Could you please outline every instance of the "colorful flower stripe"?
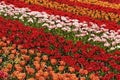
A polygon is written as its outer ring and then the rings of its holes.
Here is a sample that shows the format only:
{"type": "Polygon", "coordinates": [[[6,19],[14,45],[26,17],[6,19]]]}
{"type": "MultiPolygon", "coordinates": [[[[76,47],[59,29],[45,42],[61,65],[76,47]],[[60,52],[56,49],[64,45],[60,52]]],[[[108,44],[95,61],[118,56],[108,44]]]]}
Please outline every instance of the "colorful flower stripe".
{"type": "Polygon", "coordinates": [[[120,4],[120,0],[99,0],[101,1],[113,3],[120,4]]]}
{"type": "Polygon", "coordinates": [[[60,10],[69,12],[75,14],[82,16],[87,16],[91,17],[95,19],[99,19],[100,21],[100,19],[105,20],[116,21],[114,22],[119,23],[120,21],[120,17],[119,13],[112,13],[115,11],[117,10],[112,10],[112,12],[109,12],[108,10],[110,9],[107,10],[105,11],[104,12],[101,8],[99,12],[99,10],[94,10],[95,8],[97,7],[93,8],[93,10],[91,9],[83,7],[73,6],[71,6],[67,4],[63,4],[56,2],[44,0],[43,1],[41,0],[41,4],[40,2],[39,5],[44,6],[48,8],[50,8],[60,10]],[[106,11],[108,11],[108,12],[106,12],[106,11]]]}
{"type": "MultiPolygon", "coordinates": [[[[2,37],[4,36],[8,38],[13,43],[17,45],[22,45],[24,48],[22,51],[23,56],[22,60],[26,60],[30,63],[33,63],[28,61],[30,60],[30,59],[28,55],[26,55],[26,50],[24,50],[25,48],[26,46],[26,49],[40,49],[38,50],[42,52],[40,53],[45,53],[52,57],[50,58],[58,59],[62,59],[60,60],[64,61],[76,70],[80,70],[80,75],[84,75],[85,74],[85,78],[93,80],[95,78],[97,78],[96,80],[100,80],[98,78],[99,78],[102,80],[109,80],[112,78],[114,78],[114,80],[119,80],[120,68],[119,60],[120,52],[118,51],[115,52],[110,54],[111,53],[107,53],[102,49],[96,46],[92,46],[88,44],[83,45],[81,41],[79,41],[75,44],[73,44],[73,42],[69,40],[64,40],[64,38],[59,36],[55,35],[54,36],[49,33],[45,33],[43,29],[37,29],[23,26],[22,24],[17,21],[5,20],[2,18],[0,18],[0,28],[1,32],[0,33],[0,37],[2,37]],[[85,72],[82,70],[79,69],[82,68],[88,71],[88,73],[85,72]],[[90,76],[89,76],[92,72],[94,74],[90,76]],[[96,75],[98,76],[95,76],[96,75]]],[[[29,66],[29,64],[27,63],[28,65],[24,68],[26,68],[28,74],[33,74],[34,73],[33,66],[29,66]]],[[[25,75],[23,72],[16,76],[16,77],[21,79],[25,77],[25,75]]],[[[17,70],[24,71],[18,63],[15,68],[17,70]]],[[[14,45],[11,45],[11,47],[9,47],[9,49],[14,50],[14,48],[17,48],[17,51],[20,47],[19,48],[14,45]],[[10,48],[12,47],[12,49],[10,48]]],[[[3,42],[1,42],[1,46],[2,46],[6,47],[4,46],[8,45],[3,42]]],[[[11,67],[8,67],[12,64],[8,64],[10,65],[6,67],[8,68],[8,69],[4,71],[11,70],[11,67]]],[[[34,55],[33,51],[28,51],[32,54],[29,55],[34,55]]],[[[59,70],[63,70],[65,68],[61,67],[60,66],[59,70]]],[[[7,48],[2,48],[6,53],[7,55],[6,49],[7,48]]],[[[18,57],[17,59],[17,61],[19,61],[18,57]]],[[[1,39],[4,40],[5,40],[5,38],[1,39]]],[[[45,56],[45,60],[47,59],[45,56]]],[[[13,51],[14,54],[15,51],[13,51]]],[[[16,53],[19,54],[19,53],[20,52],[16,53]]],[[[8,40],[7,42],[9,43],[8,40]]],[[[17,56],[19,57],[21,56],[17,56]]],[[[39,60],[38,58],[37,60],[39,60]]],[[[26,75],[28,76],[30,75],[26,75]]],[[[9,51],[8,52],[9,54],[9,51]]],[[[15,73],[16,75],[16,72],[15,73]]]]}
{"type": "MultiPolygon", "coordinates": [[[[101,3],[103,5],[107,6],[108,7],[103,7],[99,5],[94,5],[94,1],[92,0],[93,2],[93,4],[84,3],[87,1],[85,1],[79,0],[81,1],[73,0],[74,1],[68,0],[44,0],[47,1],[52,1],[60,3],[67,4],[71,6],[75,6],[82,7],[94,10],[97,10],[102,11],[100,10],[107,12],[117,13],[120,14],[120,5],[118,4],[115,5],[115,6],[115,10],[113,7],[113,9],[109,7],[111,6],[114,6],[113,4],[104,4],[104,2],[102,3],[100,2],[102,1],[96,1],[96,3],[101,3]],[[118,9],[116,9],[116,8],[117,8],[118,9]]],[[[39,1],[40,0],[22,0],[20,1],[24,1],[28,3],[36,4],[40,4],[39,1]]]]}
{"type": "Polygon", "coordinates": [[[96,20],[92,18],[84,16],[80,16],[73,14],[72,14],[68,12],[60,11],[53,9],[48,8],[41,6],[38,7],[37,5],[32,5],[24,4],[23,2],[17,1],[16,0],[11,2],[9,1],[4,0],[6,1],[5,2],[11,3],[19,7],[21,6],[22,7],[28,7],[32,10],[33,10],[37,11],[35,10],[40,11],[44,11],[50,14],[60,15],[65,16],[67,15],[68,16],[74,19],[75,18],[81,21],[90,21],[94,22],[98,24],[104,24],[104,23],[110,26],[112,26],[111,27],[107,27],[110,28],[112,27],[113,26],[116,26],[116,29],[120,27],[119,26],[115,24],[117,23],[109,21],[103,20],[96,20]],[[73,15],[74,15],[74,16],[73,17],[73,15]]]}
{"type": "MultiPolygon", "coordinates": [[[[106,7],[109,8],[119,10],[120,8],[120,4],[110,3],[97,0],[62,0],[58,2],[66,3],[69,3],[74,2],[71,4],[75,4],[74,5],[79,3],[80,4],[93,5],[92,7],[95,6],[99,7],[103,8],[101,7],[106,8],[106,7]]],[[[48,0],[51,1],[57,1],[59,0],[48,0]]],[[[35,0],[30,0],[33,1],[35,0]]],[[[25,0],[23,0],[23,1],[24,1],[25,0]]]]}
{"type": "Polygon", "coordinates": [[[77,19],[81,21],[93,22],[98,24],[99,26],[103,24],[106,24],[106,28],[111,29],[118,30],[120,28],[119,25],[118,25],[114,22],[103,20],[97,20],[87,16],[79,16],[68,12],[60,11],[57,10],[44,7],[43,6],[31,5],[25,3],[17,0],[12,1],[6,0],[4,0],[5,2],[9,4],[13,4],[18,7],[27,7],[34,11],[41,11],[39,12],[43,11],[48,13],[52,15],[52,14],[56,15],[67,16],[71,18],[71,19],[74,18],[72,19],[77,19]]]}
{"type": "MultiPolygon", "coordinates": [[[[1,46],[0,53],[0,79],[5,80],[47,80],[45,79],[51,80],[68,79],[73,80],[77,80],[83,77],[77,77],[78,75],[81,76],[79,72],[76,71],[75,70],[74,68],[69,66],[63,61],[56,59],[52,58],[52,56],[49,56],[45,54],[41,53],[38,52],[33,49],[26,49],[21,45],[11,44],[13,43],[9,40],[5,38],[7,37],[4,37],[0,38],[0,48],[1,46]],[[76,75],[75,72],[79,73],[76,75]]],[[[86,76],[88,73],[88,71],[83,69],[80,69],[82,74],[83,73],[85,72],[87,73],[83,75],[86,76]]],[[[92,73],[91,75],[93,75],[92,73]]]]}
{"type": "Polygon", "coordinates": [[[116,9],[120,9],[120,4],[111,3],[97,0],[68,0],[70,1],[78,3],[80,2],[81,3],[85,3],[89,4],[98,5],[104,7],[116,9]]]}
{"type": "Polygon", "coordinates": [[[49,28],[45,30],[50,30],[50,32],[54,34],[58,34],[63,36],[68,39],[71,39],[76,42],[76,40],[82,40],[86,43],[90,41],[93,45],[97,45],[96,41],[97,43],[101,42],[101,46],[98,44],[101,47],[107,47],[107,51],[111,51],[117,49],[119,49],[120,39],[120,34],[119,36],[120,30],[120,29],[116,31],[107,29],[104,28],[105,25],[104,24],[99,27],[98,26],[97,24],[90,22],[80,22],[76,19],[69,19],[68,17],[60,16],[50,15],[44,12],[42,12],[32,11],[27,8],[17,8],[12,5],[7,5],[3,3],[5,2],[1,2],[0,5],[0,14],[5,17],[7,18],[16,19],[21,21],[26,25],[37,27],[45,27],[49,28]],[[109,46],[109,50],[108,48],[109,46]]]}

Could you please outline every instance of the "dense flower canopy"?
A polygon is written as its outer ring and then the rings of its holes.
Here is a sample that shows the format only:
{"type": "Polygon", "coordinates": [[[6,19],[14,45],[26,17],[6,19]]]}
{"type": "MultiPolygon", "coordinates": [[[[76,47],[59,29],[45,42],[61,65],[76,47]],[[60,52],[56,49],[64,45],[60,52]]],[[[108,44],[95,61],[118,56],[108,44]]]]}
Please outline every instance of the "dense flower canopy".
{"type": "Polygon", "coordinates": [[[0,0],[0,80],[120,80],[120,4],[119,0],[0,0]]]}

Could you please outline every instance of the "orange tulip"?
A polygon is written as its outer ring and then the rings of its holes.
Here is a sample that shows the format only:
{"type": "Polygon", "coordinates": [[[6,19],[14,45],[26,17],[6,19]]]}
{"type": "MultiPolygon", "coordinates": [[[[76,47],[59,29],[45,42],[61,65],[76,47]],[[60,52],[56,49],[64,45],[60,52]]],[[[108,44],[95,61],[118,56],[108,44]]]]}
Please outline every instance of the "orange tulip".
{"type": "Polygon", "coordinates": [[[7,43],[3,43],[2,46],[6,47],[7,45],[7,43]]]}
{"type": "Polygon", "coordinates": [[[49,73],[46,71],[45,70],[44,75],[43,73],[44,78],[48,78],[49,73]]]}
{"type": "Polygon", "coordinates": [[[47,69],[48,71],[52,71],[52,67],[50,66],[48,66],[47,69]]]}
{"type": "Polygon", "coordinates": [[[0,46],[4,47],[3,46],[4,42],[0,41],[0,46]]]}
{"type": "Polygon", "coordinates": [[[3,41],[0,40],[0,46],[2,46],[3,42],[3,41]]]}
{"type": "Polygon", "coordinates": [[[18,67],[20,67],[20,64],[16,64],[14,65],[15,69],[18,67]]]}
{"type": "Polygon", "coordinates": [[[4,51],[7,51],[7,47],[2,47],[3,52],[4,51]]]}
{"type": "Polygon", "coordinates": [[[16,55],[19,55],[21,53],[17,52],[16,51],[16,55]]]}
{"type": "Polygon", "coordinates": [[[12,46],[15,50],[16,47],[16,44],[12,44],[12,46]]]}
{"type": "Polygon", "coordinates": [[[17,75],[18,73],[19,75],[19,71],[14,71],[12,74],[12,76],[16,77],[17,75]]]}
{"type": "Polygon", "coordinates": [[[95,78],[95,74],[91,73],[93,74],[90,74],[90,79],[91,79],[95,78]]]}
{"type": "Polygon", "coordinates": [[[55,65],[57,62],[57,60],[55,59],[51,59],[50,61],[52,65],[55,65]]]}
{"type": "Polygon", "coordinates": [[[28,52],[32,55],[36,52],[33,50],[31,48],[28,52]]]}
{"type": "Polygon", "coordinates": [[[44,69],[46,67],[46,63],[45,62],[41,62],[41,68],[44,69]]]}
{"type": "Polygon", "coordinates": [[[40,75],[39,73],[36,73],[35,76],[36,79],[39,79],[40,75]]]}
{"type": "Polygon", "coordinates": [[[41,53],[37,53],[37,56],[40,57],[41,55],[41,53]]]}
{"type": "Polygon", "coordinates": [[[19,50],[23,48],[23,46],[22,45],[18,45],[18,48],[19,50]]]}
{"type": "Polygon", "coordinates": [[[2,37],[2,40],[5,41],[8,39],[6,37],[2,37]]]}
{"type": "Polygon", "coordinates": [[[0,58],[0,65],[2,62],[2,58],[0,58]]]}
{"type": "Polygon", "coordinates": [[[9,63],[8,62],[7,67],[10,71],[12,69],[12,65],[13,64],[9,63]]]}
{"type": "Polygon", "coordinates": [[[59,62],[61,66],[65,66],[66,63],[63,61],[59,61],[59,62]]]}
{"type": "Polygon", "coordinates": [[[53,71],[51,71],[49,72],[50,76],[52,76],[56,73],[53,71]]]}
{"type": "Polygon", "coordinates": [[[57,75],[53,75],[53,80],[59,80],[57,75]]]}
{"type": "Polygon", "coordinates": [[[28,61],[30,60],[30,56],[26,55],[22,55],[25,60],[28,61]]]}
{"type": "Polygon", "coordinates": [[[100,79],[97,75],[94,80],[100,80],[100,79]]]}
{"type": "Polygon", "coordinates": [[[27,80],[36,80],[34,78],[30,78],[27,80]]]}
{"type": "Polygon", "coordinates": [[[26,54],[27,53],[27,49],[20,49],[20,51],[22,54],[26,54]]]}
{"type": "Polygon", "coordinates": [[[0,71],[7,72],[10,70],[8,68],[2,68],[2,70],[0,71]]]}
{"type": "Polygon", "coordinates": [[[10,40],[8,40],[5,42],[9,45],[10,44],[10,40]]]}
{"type": "Polygon", "coordinates": [[[42,58],[45,62],[46,61],[48,60],[48,56],[47,55],[43,55],[42,58]]]}
{"type": "Polygon", "coordinates": [[[59,66],[58,69],[59,71],[63,71],[64,70],[64,66],[59,66]]]}
{"type": "Polygon", "coordinates": [[[20,65],[23,66],[25,66],[26,63],[23,59],[21,62],[20,60],[20,65]]]}
{"type": "Polygon", "coordinates": [[[38,70],[40,69],[40,64],[35,64],[35,69],[38,70]]]}
{"type": "Polygon", "coordinates": [[[0,54],[2,54],[2,50],[0,50],[0,54]]]}
{"type": "Polygon", "coordinates": [[[12,54],[16,54],[16,49],[14,49],[12,50],[11,51],[12,54]]]}
{"type": "Polygon", "coordinates": [[[80,69],[79,72],[82,76],[84,73],[84,69],[80,69]]]}
{"type": "Polygon", "coordinates": [[[36,61],[40,61],[40,56],[39,58],[38,56],[33,59],[36,61]]]}
{"type": "Polygon", "coordinates": [[[20,80],[24,80],[26,76],[26,74],[24,73],[19,73],[18,75],[17,73],[17,78],[20,80]]]}
{"type": "Polygon", "coordinates": [[[21,67],[17,67],[16,70],[20,72],[24,69],[21,67]]]}
{"type": "Polygon", "coordinates": [[[38,71],[38,72],[40,76],[43,76],[44,72],[41,70],[38,71]]]}
{"type": "Polygon", "coordinates": [[[10,59],[14,59],[15,55],[14,57],[14,54],[11,54],[9,55],[10,59]]]}
{"type": "Polygon", "coordinates": [[[84,70],[84,74],[87,75],[88,74],[88,70],[84,70]]]}
{"type": "Polygon", "coordinates": [[[29,73],[27,74],[34,74],[35,70],[33,68],[29,68],[27,72],[29,73]]]}
{"type": "Polygon", "coordinates": [[[45,78],[41,76],[40,75],[39,80],[45,80],[45,78]]]}
{"type": "Polygon", "coordinates": [[[10,45],[9,50],[14,50],[15,48],[11,46],[10,45]]]}
{"type": "Polygon", "coordinates": [[[72,67],[70,67],[68,68],[70,72],[75,72],[75,69],[72,67]]]}
{"type": "Polygon", "coordinates": [[[80,77],[80,80],[86,80],[85,77],[80,77]]]}
{"type": "Polygon", "coordinates": [[[71,80],[69,78],[65,77],[64,80],[71,80]]]}
{"type": "Polygon", "coordinates": [[[100,80],[99,77],[94,74],[90,74],[90,79],[93,80],[100,80]]]}
{"type": "Polygon", "coordinates": [[[76,74],[71,74],[69,75],[71,80],[78,80],[78,77],[77,79],[76,74]]]}
{"type": "Polygon", "coordinates": [[[39,62],[38,61],[34,61],[33,64],[36,65],[34,64],[39,64],[39,62]]]}

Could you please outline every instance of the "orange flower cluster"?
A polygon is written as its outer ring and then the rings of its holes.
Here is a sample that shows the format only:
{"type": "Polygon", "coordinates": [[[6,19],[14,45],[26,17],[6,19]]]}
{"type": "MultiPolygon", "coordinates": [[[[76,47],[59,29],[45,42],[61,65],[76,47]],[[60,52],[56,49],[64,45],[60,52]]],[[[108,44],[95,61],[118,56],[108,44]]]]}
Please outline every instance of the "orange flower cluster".
{"type": "Polygon", "coordinates": [[[41,1],[38,0],[36,3],[36,0],[24,0],[25,2],[34,4],[38,4],[39,2],[39,5],[44,6],[48,8],[51,8],[64,11],[67,12],[68,12],[82,16],[88,16],[92,18],[102,20],[100,19],[105,20],[107,20],[114,21],[118,23],[120,20],[120,15],[115,13],[110,12],[108,13],[104,11],[92,10],[88,8],[74,6],[70,6],[66,4],[62,4],[57,2],[54,2],[46,0],[39,0],[41,1]]]}
{"type": "Polygon", "coordinates": [[[38,4],[39,4],[40,0],[20,0],[18,1],[23,1],[27,3],[38,4]]]}
{"type": "Polygon", "coordinates": [[[90,74],[90,79],[93,80],[99,80],[99,77],[94,74],[90,74]]]}
{"type": "Polygon", "coordinates": [[[105,7],[109,7],[115,9],[120,9],[120,4],[118,4],[107,2],[102,1],[98,0],[69,0],[71,1],[75,1],[76,3],[76,1],[84,3],[97,5],[105,7]]]}
{"type": "MultiPolygon", "coordinates": [[[[85,80],[87,75],[88,75],[88,71],[83,69],[79,69],[81,70],[78,72],[80,77],[76,76],[76,72],[74,68],[69,66],[64,61],[55,59],[54,58],[50,58],[49,56],[36,51],[37,50],[31,49],[24,49],[22,45],[11,44],[13,43],[5,38],[7,37],[2,37],[4,38],[0,39],[0,47],[1,45],[0,56],[1,54],[2,58],[0,58],[0,70],[6,73],[9,73],[8,79],[11,80],[13,79],[18,80],[25,80],[23,79],[32,80],[51,80],[49,79],[56,80],[85,80]],[[66,67],[67,66],[67,69],[66,67]]],[[[91,77],[91,80],[99,80],[99,77],[98,79],[94,79],[92,78],[97,76],[93,75],[89,77],[91,77]]]]}

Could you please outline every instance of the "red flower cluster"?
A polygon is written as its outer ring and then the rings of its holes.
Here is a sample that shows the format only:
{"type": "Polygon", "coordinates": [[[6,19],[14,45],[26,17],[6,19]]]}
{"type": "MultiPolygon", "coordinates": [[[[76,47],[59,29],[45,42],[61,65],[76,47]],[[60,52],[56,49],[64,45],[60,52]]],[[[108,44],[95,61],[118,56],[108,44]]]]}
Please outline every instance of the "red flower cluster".
{"type": "Polygon", "coordinates": [[[84,44],[80,41],[74,44],[71,40],[65,40],[64,37],[59,36],[57,35],[53,35],[50,33],[45,33],[44,29],[43,28],[39,29],[28,27],[30,26],[25,26],[19,22],[17,21],[6,20],[2,18],[0,18],[0,37],[4,37],[3,36],[7,37],[11,41],[16,44],[18,45],[22,45],[25,47],[23,48],[31,49],[35,49],[42,52],[43,53],[50,55],[51,55],[51,58],[62,59],[60,60],[64,61],[77,70],[78,70],[81,68],[83,68],[89,71],[90,72],[95,72],[97,76],[98,75],[100,76],[102,75],[103,80],[109,80],[109,78],[116,76],[116,78],[119,78],[120,66],[120,61],[119,63],[120,56],[120,52],[118,51],[115,52],[110,54],[111,53],[107,53],[102,49],[96,46],[92,46],[89,44],[84,44]],[[103,75],[98,72],[103,71],[101,72],[105,74],[103,75]]]}
{"type": "Polygon", "coordinates": [[[0,71],[0,79],[6,79],[8,76],[8,74],[2,71],[0,71]]]}
{"type": "Polygon", "coordinates": [[[15,0],[10,1],[12,0],[0,0],[0,1],[4,1],[8,4],[13,4],[18,7],[27,7],[34,11],[41,11],[39,12],[43,11],[48,12],[46,13],[51,14],[63,16],[67,16],[73,19],[77,19],[81,21],[82,23],[82,21],[93,22],[97,24],[98,26],[102,26],[100,25],[105,24],[106,25],[105,28],[117,31],[119,28],[120,30],[120,25],[116,24],[116,22],[103,20],[98,20],[91,18],[87,16],[79,16],[74,14],[74,16],[72,13],[68,12],[60,11],[53,9],[47,8],[43,6],[33,5],[28,4],[21,1],[15,0]]]}

